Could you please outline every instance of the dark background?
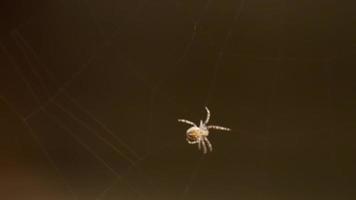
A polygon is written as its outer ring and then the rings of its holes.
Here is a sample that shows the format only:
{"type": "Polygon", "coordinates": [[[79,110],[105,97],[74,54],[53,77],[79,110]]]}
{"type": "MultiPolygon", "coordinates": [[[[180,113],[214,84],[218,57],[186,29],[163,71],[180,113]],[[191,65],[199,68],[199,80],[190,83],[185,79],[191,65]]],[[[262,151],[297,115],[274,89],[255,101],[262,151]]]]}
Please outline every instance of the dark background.
{"type": "Polygon", "coordinates": [[[0,198],[5,200],[32,199],[95,199],[99,200],[120,199],[195,199],[239,199],[244,200],[313,199],[356,199],[355,151],[356,125],[356,83],[355,79],[356,49],[356,24],[355,3],[324,0],[312,1],[262,0],[169,0],[151,1],[147,0],[125,1],[116,0],[98,1],[23,1],[0,2],[0,157],[0,198]],[[185,118],[196,122],[205,117],[205,104],[212,112],[212,123],[233,128],[231,133],[214,131],[209,135],[215,151],[204,156],[195,145],[188,145],[185,140],[185,131],[189,126],[177,122],[177,118],[185,118]]]}

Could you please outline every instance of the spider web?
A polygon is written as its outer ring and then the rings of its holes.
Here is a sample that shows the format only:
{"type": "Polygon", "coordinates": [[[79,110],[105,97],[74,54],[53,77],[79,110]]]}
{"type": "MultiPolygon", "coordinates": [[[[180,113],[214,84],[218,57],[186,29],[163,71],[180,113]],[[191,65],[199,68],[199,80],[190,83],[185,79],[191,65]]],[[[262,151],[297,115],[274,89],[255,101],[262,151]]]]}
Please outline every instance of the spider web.
{"type": "MultiPolygon", "coordinates": [[[[137,162],[147,158],[142,158],[137,152],[121,139],[109,128],[76,100],[70,92],[70,87],[92,64],[94,59],[100,56],[100,51],[105,51],[118,34],[116,29],[110,37],[99,44],[95,44],[95,49],[90,55],[88,60],[83,64],[64,81],[59,81],[47,65],[43,63],[40,57],[23,35],[20,28],[13,30],[10,36],[16,47],[16,51],[21,55],[17,59],[8,49],[6,45],[2,44],[2,50],[9,60],[12,66],[25,85],[33,99],[35,106],[30,112],[23,114],[17,111],[18,109],[11,104],[8,99],[2,96],[3,101],[16,115],[27,129],[31,136],[47,159],[56,174],[61,178],[63,183],[75,200],[79,198],[70,182],[63,173],[62,170],[56,162],[54,157],[45,143],[34,128],[31,121],[39,116],[55,123],[53,124],[67,134],[100,163],[115,177],[114,181],[105,189],[100,193],[96,199],[104,199],[109,190],[111,190],[119,180],[125,183],[130,190],[140,198],[147,198],[129,183],[132,181],[123,180],[122,175],[93,148],[93,144],[86,142],[83,136],[78,136],[77,130],[66,123],[79,125],[87,132],[91,134],[101,143],[116,154],[139,174],[140,169],[136,165],[137,162]],[[112,141],[103,135],[109,135],[115,142],[112,141]],[[96,130],[93,126],[101,127],[101,131],[96,130]],[[19,58],[22,58],[24,63],[19,64],[19,58]],[[63,104],[62,99],[67,102],[63,104]]],[[[207,0],[201,12],[193,23],[193,31],[189,40],[183,49],[183,53],[173,65],[179,67],[190,51],[197,35],[197,29],[204,15],[212,2],[207,0]]],[[[167,80],[164,80],[154,85],[150,83],[144,78],[136,77],[137,81],[141,81],[148,86],[150,93],[150,99],[148,107],[149,117],[151,121],[152,115],[152,109],[157,93],[160,92],[160,86],[167,80]]],[[[145,2],[141,2],[132,16],[137,17],[144,6],[145,2]]],[[[150,139],[146,135],[147,145],[146,149],[152,145],[150,139]]],[[[192,182],[189,182],[184,192],[186,194],[192,182]]],[[[93,20],[94,25],[99,26],[97,20],[93,20]]],[[[197,169],[193,173],[193,177],[195,176],[197,169]]],[[[148,153],[148,156],[155,153],[156,151],[152,153],[148,153]]],[[[102,32],[99,27],[98,33],[102,32]]],[[[150,127],[147,133],[150,134],[150,127]]],[[[140,73],[135,71],[136,75],[140,73]]],[[[149,120],[148,125],[152,123],[149,120]]],[[[175,102],[173,105],[177,106],[175,102]]]]}
{"type": "MultiPolygon", "coordinates": [[[[261,170],[265,161],[271,159],[278,163],[278,157],[271,156],[273,132],[280,130],[273,127],[275,117],[271,119],[278,78],[283,77],[278,71],[285,62],[295,66],[302,63],[308,67],[312,64],[323,65],[333,63],[336,57],[327,55],[291,57],[284,54],[286,46],[278,45],[270,52],[253,52],[248,45],[255,45],[251,39],[245,43],[239,38],[246,38],[251,22],[254,18],[249,14],[249,5],[257,10],[259,3],[236,0],[219,2],[211,0],[154,2],[139,0],[130,2],[107,2],[103,3],[78,1],[67,3],[43,3],[43,10],[30,16],[28,20],[8,31],[0,42],[3,79],[4,83],[1,89],[1,107],[10,117],[7,132],[16,135],[14,141],[8,145],[11,150],[16,150],[9,168],[10,174],[22,171],[27,175],[18,177],[21,181],[28,175],[34,184],[25,184],[29,191],[19,194],[10,189],[7,195],[14,199],[28,199],[32,196],[39,199],[198,199],[215,199],[226,193],[226,200],[230,196],[253,197],[255,191],[266,193],[271,174],[283,177],[274,165],[267,164],[268,172],[261,170]],[[202,119],[205,105],[211,109],[213,121],[225,125],[233,124],[234,135],[212,136],[212,143],[221,154],[203,155],[193,146],[186,146],[184,139],[184,125],[178,124],[176,120],[182,118],[198,120],[202,119]],[[245,78],[238,74],[233,68],[248,75],[254,69],[273,76],[273,80],[261,88],[252,84],[248,87],[253,91],[257,90],[262,96],[256,95],[244,90],[242,84],[250,81],[251,77],[245,78]],[[237,142],[239,136],[258,146],[253,147],[237,142]],[[257,67],[266,63],[274,72],[257,67]],[[241,69],[233,65],[250,67],[253,69],[241,69]],[[252,178],[262,182],[258,184],[251,183],[252,178]],[[228,152],[236,152],[237,160],[228,152]],[[251,161],[251,157],[259,157],[258,161],[251,161]],[[226,180],[224,187],[220,187],[222,180],[226,180]],[[255,186],[255,190],[243,185],[255,186]],[[257,104],[248,104],[251,99],[257,104]],[[242,151],[251,151],[247,156],[242,151]],[[258,97],[266,98],[262,103],[258,97]],[[40,194],[34,192],[37,186],[40,194]],[[49,196],[43,196],[48,190],[49,196]]],[[[283,29],[286,4],[278,2],[269,8],[278,14],[271,20],[283,28],[274,40],[285,41],[283,29]]],[[[320,87],[328,93],[325,105],[332,111],[331,71],[323,69],[321,79],[326,86],[320,87]]],[[[10,182],[16,182],[15,177],[9,176],[10,182]]],[[[275,184],[283,188],[284,185],[275,180],[275,184]]],[[[310,71],[316,75],[320,71],[310,71]]],[[[261,76],[256,79],[266,80],[261,76]]],[[[271,34],[265,39],[270,40],[271,34]]]]}

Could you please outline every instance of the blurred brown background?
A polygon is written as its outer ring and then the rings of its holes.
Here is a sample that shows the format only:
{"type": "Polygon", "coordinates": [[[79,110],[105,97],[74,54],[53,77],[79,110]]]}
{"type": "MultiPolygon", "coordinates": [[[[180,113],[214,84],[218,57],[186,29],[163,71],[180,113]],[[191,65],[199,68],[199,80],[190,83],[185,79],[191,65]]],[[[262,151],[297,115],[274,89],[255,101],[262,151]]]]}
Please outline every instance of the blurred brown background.
{"type": "Polygon", "coordinates": [[[0,199],[8,200],[37,199],[95,199],[99,200],[122,199],[195,199],[239,199],[244,200],[313,199],[355,199],[356,175],[355,171],[356,105],[355,57],[356,53],[356,24],[355,3],[335,1],[241,0],[172,0],[150,1],[146,0],[124,1],[29,1],[19,0],[0,2],[0,159],[0,199]],[[185,137],[186,125],[177,123],[177,118],[185,118],[196,122],[205,117],[204,105],[209,107],[212,113],[212,123],[233,128],[231,133],[212,132],[210,138],[215,150],[203,157],[196,146],[186,144],[185,137]]]}

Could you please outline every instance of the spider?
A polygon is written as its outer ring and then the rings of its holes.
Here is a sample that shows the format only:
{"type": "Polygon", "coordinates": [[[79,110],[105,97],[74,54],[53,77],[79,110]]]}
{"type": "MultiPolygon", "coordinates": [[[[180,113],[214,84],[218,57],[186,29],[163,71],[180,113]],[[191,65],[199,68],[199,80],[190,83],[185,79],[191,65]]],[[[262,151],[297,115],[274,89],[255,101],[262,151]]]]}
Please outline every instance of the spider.
{"type": "Polygon", "coordinates": [[[205,107],[207,114],[205,121],[200,120],[200,125],[198,126],[194,123],[185,119],[178,119],[179,122],[185,123],[193,126],[186,130],[186,139],[189,144],[198,144],[198,149],[200,150],[202,145],[202,147],[203,153],[206,154],[207,152],[207,147],[205,146],[209,146],[208,147],[211,152],[213,150],[211,142],[208,140],[209,130],[209,129],[213,129],[226,131],[230,131],[231,129],[225,127],[213,125],[207,125],[210,119],[210,113],[209,108],[205,107]]]}

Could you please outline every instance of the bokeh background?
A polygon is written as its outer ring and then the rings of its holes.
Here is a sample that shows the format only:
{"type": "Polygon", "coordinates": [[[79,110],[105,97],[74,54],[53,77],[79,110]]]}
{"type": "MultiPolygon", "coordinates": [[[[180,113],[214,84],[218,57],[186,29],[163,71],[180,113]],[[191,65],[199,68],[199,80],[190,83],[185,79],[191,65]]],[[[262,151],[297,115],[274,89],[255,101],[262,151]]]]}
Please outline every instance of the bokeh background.
{"type": "Polygon", "coordinates": [[[321,1],[259,0],[146,0],[124,1],[117,0],[97,1],[32,1],[19,0],[0,2],[0,198],[6,200],[36,199],[57,200],[165,199],[193,200],[228,199],[256,200],[301,199],[346,200],[356,198],[355,146],[356,132],[356,83],[355,79],[356,33],[355,3],[326,0],[321,1]],[[232,132],[212,132],[210,138],[215,150],[204,156],[195,146],[186,144],[185,131],[189,126],[176,122],[179,117],[197,122],[204,117],[206,104],[212,112],[212,123],[232,128],[232,132]]]}

